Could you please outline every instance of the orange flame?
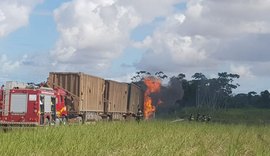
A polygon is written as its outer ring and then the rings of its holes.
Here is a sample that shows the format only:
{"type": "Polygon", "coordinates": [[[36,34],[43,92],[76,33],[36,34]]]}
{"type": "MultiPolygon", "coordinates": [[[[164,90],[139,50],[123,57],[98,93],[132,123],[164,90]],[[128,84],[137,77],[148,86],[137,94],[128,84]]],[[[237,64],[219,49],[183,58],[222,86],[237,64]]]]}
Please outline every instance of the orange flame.
{"type": "Polygon", "coordinates": [[[150,96],[151,93],[158,93],[160,91],[161,81],[160,79],[153,77],[146,77],[144,80],[144,82],[147,87],[147,89],[144,94],[144,115],[145,119],[149,119],[152,115],[153,117],[154,112],[156,111],[156,107],[152,104],[152,100],[150,96]]]}

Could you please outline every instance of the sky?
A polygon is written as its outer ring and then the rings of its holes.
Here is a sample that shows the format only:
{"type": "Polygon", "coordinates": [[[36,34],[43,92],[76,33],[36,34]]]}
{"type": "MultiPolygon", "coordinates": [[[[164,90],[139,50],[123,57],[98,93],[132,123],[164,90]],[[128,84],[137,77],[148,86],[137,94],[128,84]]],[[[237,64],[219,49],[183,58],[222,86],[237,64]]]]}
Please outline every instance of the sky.
{"type": "Polygon", "coordinates": [[[129,82],[131,77],[135,75],[136,71],[145,70],[153,73],[161,71],[170,76],[186,73],[188,80],[195,72],[201,72],[209,78],[216,77],[219,72],[237,73],[241,76],[236,82],[240,84],[234,93],[246,93],[250,91],[260,92],[266,90],[270,90],[270,85],[268,81],[270,77],[270,18],[269,14],[270,8],[270,0],[143,0],[10,0],[0,0],[0,85],[6,81],[37,82],[45,82],[50,72],[80,72],[125,82],[129,82]]]}

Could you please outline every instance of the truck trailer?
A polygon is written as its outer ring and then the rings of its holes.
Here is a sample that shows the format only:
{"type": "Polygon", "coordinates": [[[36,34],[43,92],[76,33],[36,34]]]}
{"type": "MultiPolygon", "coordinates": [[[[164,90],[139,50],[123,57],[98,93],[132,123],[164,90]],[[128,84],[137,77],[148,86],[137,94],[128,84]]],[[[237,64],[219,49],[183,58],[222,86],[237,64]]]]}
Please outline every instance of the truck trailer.
{"type": "Polygon", "coordinates": [[[133,83],[129,84],[129,94],[128,99],[127,112],[127,116],[130,116],[135,117],[137,115],[138,111],[139,110],[143,110],[144,98],[144,91],[138,86],[133,83]]]}
{"type": "Polygon", "coordinates": [[[104,97],[105,101],[104,106],[105,108],[104,113],[112,120],[124,120],[126,117],[127,113],[128,95],[128,84],[126,83],[122,83],[110,80],[106,80],[105,92],[104,97]]]}
{"type": "Polygon", "coordinates": [[[65,103],[67,109],[68,119],[79,118],[82,122],[91,121],[96,121],[104,119],[111,120],[123,120],[129,116],[135,117],[138,109],[143,107],[143,91],[139,87],[134,84],[123,83],[110,80],[106,80],[102,78],[86,74],[79,72],[50,72],[47,83],[50,87],[55,88],[57,87],[60,88],[66,92],[66,99],[65,103]]]}
{"type": "Polygon", "coordinates": [[[68,114],[66,118],[71,119],[77,118],[83,122],[90,121],[97,121],[107,117],[104,113],[104,100],[105,80],[101,78],[94,76],[89,75],[79,72],[78,73],[74,72],[50,72],[47,83],[50,87],[55,88],[60,88],[66,92],[66,106],[68,114]]]}

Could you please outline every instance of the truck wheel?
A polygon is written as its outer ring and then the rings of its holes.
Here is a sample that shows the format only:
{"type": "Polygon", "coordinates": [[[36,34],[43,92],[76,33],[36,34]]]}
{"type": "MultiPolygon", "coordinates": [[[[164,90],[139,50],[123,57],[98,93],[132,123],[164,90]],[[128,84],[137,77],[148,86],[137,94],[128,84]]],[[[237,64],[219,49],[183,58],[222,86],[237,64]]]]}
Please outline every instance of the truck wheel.
{"type": "Polygon", "coordinates": [[[67,117],[63,116],[62,119],[62,120],[61,124],[64,125],[68,124],[68,122],[67,117]]]}
{"type": "Polygon", "coordinates": [[[77,117],[78,124],[82,124],[83,123],[83,119],[80,115],[79,117],[77,117]]]}

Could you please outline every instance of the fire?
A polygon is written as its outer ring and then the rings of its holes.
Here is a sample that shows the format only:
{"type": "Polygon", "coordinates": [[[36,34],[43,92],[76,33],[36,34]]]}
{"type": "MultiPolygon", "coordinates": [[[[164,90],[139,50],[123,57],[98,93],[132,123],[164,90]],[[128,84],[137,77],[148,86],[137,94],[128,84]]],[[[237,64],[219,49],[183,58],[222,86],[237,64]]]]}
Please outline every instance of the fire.
{"type": "Polygon", "coordinates": [[[153,77],[146,77],[144,80],[144,82],[147,87],[147,89],[144,94],[144,115],[145,119],[149,119],[154,113],[156,111],[156,107],[153,105],[152,100],[150,96],[151,93],[158,93],[160,91],[161,81],[160,79],[153,77]]]}

